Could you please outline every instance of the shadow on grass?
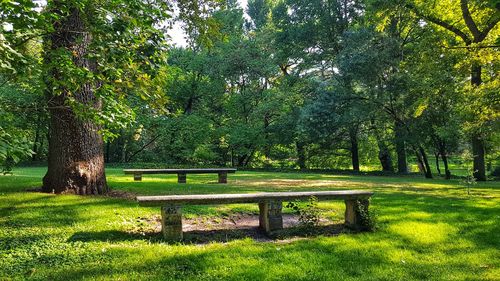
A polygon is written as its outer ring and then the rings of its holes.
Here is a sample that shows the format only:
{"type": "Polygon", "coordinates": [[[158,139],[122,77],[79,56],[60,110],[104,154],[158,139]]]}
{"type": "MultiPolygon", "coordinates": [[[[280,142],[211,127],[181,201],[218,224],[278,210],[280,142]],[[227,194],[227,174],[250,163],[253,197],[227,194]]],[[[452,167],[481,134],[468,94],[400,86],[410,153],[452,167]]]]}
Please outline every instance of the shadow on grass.
{"type": "Polygon", "coordinates": [[[331,224],[329,225],[324,225],[312,227],[295,226],[286,228],[275,232],[271,235],[266,235],[261,229],[253,227],[251,228],[226,229],[212,230],[198,230],[188,231],[184,233],[184,242],[187,243],[201,244],[213,242],[229,242],[234,240],[238,240],[246,238],[251,238],[257,241],[274,241],[305,238],[310,238],[322,236],[334,236],[347,231],[342,224],[331,224]]]}
{"type": "Polygon", "coordinates": [[[175,253],[167,251],[156,252],[153,259],[151,256],[145,256],[146,250],[112,249],[113,257],[104,264],[91,264],[85,267],[67,267],[51,271],[47,277],[53,280],[120,279],[149,280],[336,280],[369,277],[374,280],[382,280],[387,272],[377,272],[377,268],[386,263],[388,259],[383,252],[361,248],[355,248],[351,245],[347,245],[326,243],[325,240],[311,240],[307,239],[281,245],[267,247],[247,241],[243,241],[228,247],[202,248],[182,253],[175,253]],[[107,265],[114,264],[110,269],[107,265]]]}
{"type": "MultiPolygon", "coordinates": [[[[185,231],[182,243],[187,244],[205,244],[213,242],[228,242],[241,239],[250,238],[256,241],[264,242],[285,240],[305,238],[310,238],[322,236],[333,236],[352,231],[345,228],[343,224],[331,224],[312,227],[308,227],[296,226],[277,231],[271,235],[266,235],[261,229],[254,227],[245,227],[233,229],[199,230],[185,231]]],[[[73,242],[77,241],[84,242],[92,242],[96,241],[103,242],[118,242],[140,240],[147,240],[151,242],[164,243],[169,243],[163,239],[161,232],[155,232],[136,233],[123,231],[110,230],[100,231],[77,232],[68,239],[67,242],[73,242]]]]}
{"type": "Polygon", "coordinates": [[[124,231],[114,230],[106,230],[102,231],[83,231],[74,233],[66,242],[77,242],[75,241],[84,242],[92,242],[96,241],[105,242],[119,242],[139,240],[144,240],[153,238],[156,238],[152,235],[147,233],[143,234],[139,233],[133,233],[124,231]]]}

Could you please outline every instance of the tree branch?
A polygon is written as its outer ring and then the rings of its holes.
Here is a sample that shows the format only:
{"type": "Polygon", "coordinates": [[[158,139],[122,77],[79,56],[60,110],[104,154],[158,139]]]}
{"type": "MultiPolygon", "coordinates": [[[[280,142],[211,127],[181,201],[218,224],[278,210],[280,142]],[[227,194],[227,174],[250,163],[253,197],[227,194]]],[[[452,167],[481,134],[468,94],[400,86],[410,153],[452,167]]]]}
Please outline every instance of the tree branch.
{"type": "Polygon", "coordinates": [[[466,25],[471,32],[473,36],[475,42],[477,42],[477,39],[480,37],[481,33],[478,28],[474,20],[473,20],[468,7],[468,0],[461,0],[460,2],[460,6],[462,11],[462,15],[466,25]]]}
{"type": "Polygon", "coordinates": [[[419,17],[430,22],[440,26],[452,32],[461,38],[466,44],[466,45],[470,45],[472,42],[468,35],[456,27],[442,20],[431,15],[425,15],[416,8],[413,4],[408,3],[404,6],[412,11],[419,17]]]}
{"type": "Polygon", "coordinates": [[[442,48],[449,49],[479,49],[496,48],[500,48],[500,45],[484,45],[480,46],[456,46],[452,47],[442,46],[442,48]]]}
{"type": "Polygon", "coordinates": [[[133,158],[134,157],[141,152],[151,144],[158,139],[161,135],[157,135],[154,137],[131,155],[132,156],[127,157],[126,161],[124,162],[128,162],[132,160],[133,158]]]}

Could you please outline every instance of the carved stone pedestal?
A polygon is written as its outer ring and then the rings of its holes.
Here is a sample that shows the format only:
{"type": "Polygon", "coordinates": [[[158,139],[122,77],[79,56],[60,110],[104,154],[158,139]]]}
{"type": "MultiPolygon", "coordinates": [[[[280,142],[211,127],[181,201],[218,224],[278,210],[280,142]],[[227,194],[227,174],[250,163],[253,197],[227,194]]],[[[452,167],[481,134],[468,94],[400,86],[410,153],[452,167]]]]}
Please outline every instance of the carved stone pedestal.
{"type": "Polygon", "coordinates": [[[260,228],[264,230],[268,234],[272,234],[274,231],[283,229],[282,206],[282,201],[273,200],[259,203],[260,216],[259,217],[259,224],[260,228]]]}
{"type": "Polygon", "coordinates": [[[162,226],[162,232],[165,240],[170,241],[178,241],[182,240],[183,236],[182,227],[182,215],[181,206],[168,205],[161,208],[162,226]]]}

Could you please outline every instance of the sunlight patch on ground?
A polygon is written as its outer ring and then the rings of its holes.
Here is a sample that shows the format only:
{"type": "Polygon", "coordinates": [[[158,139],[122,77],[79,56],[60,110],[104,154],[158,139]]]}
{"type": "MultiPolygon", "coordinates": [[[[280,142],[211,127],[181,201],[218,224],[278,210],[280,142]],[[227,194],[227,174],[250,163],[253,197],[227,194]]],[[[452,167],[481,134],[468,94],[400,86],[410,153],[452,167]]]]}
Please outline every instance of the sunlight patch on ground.
{"type": "Polygon", "coordinates": [[[428,219],[432,217],[433,215],[433,214],[425,212],[411,212],[405,215],[405,219],[428,219]]]}
{"type": "Polygon", "coordinates": [[[289,179],[272,179],[268,180],[256,180],[252,181],[242,180],[238,180],[234,181],[234,185],[256,186],[275,187],[279,188],[288,187],[336,187],[334,188],[341,187],[369,187],[374,186],[369,184],[358,182],[335,181],[333,180],[311,180],[289,179]]]}
{"type": "Polygon", "coordinates": [[[420,191],[419,187],[411,187],[406,184],[392,183],[374,183],[358,181],[330,180],[304,179],[269,179],[267,180],[234,180],[232,184],[240,186],[265,187],[280,188],[294,188],[298,187],[311,188],[332,188],[341,189],[358,188],[367,189],[365,188],[374,189],[380,189],[394,191],[393,189],[401,189],[401,191],[420,191]]]}
{"type": "Polygon", "coordinates": [[[450,236],[456,233],[456,228],[449,225],[445,223],[435,223],[435,224],[411,221],[395,223],[389,226],[388,231],[389,231],[401,236],[409,241],[419,244],[426,245],[445,242],[450,236]]]}

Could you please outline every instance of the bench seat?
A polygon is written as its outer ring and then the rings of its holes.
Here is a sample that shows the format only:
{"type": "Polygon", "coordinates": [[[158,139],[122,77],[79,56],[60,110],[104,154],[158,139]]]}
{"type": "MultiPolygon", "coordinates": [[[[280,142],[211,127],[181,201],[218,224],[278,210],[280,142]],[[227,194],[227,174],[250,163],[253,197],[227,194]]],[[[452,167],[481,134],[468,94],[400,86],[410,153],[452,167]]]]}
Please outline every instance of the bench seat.
{"type": "Polygon", "coordinates": [[[344,200],[346,205],[345,218],[345,223],[347,227],[358,230],[366,229],[366,220],[362,217],[368,214],[369,199],[374,193],[370,191],[356,190],[342,190],[340,191],[322,191],[300,192],[276,192],[241,194],[211,194],[189,195],[149,196],[138,196],[136,199],[141,206],[161,206],[162,222],[162,231],[165,239],[171,241],[177,241],[182,240],[183,235],[182,230],[182,213],[181,208],[185,205],[210,205],[244,203],[258,203],[260,212],[259,219],[259,225],[268,235],[283,228],[282,209],[282,201],[307,200],[312,196],[320,200],[344,200]]]}
{"type": "Polygon", "coordinates": [[[188,169],[125,169],[123,170],[125,174],[134,174],[134,181],[142,181],[142,174],[177,174],[178,178],[178,183],[186,183],[186,174],[205,174],[214,173],[218,174],[218,183],[227,183],[227,173],[235,173],[237,169],[231,168],[190,168],[188,169]]]}

